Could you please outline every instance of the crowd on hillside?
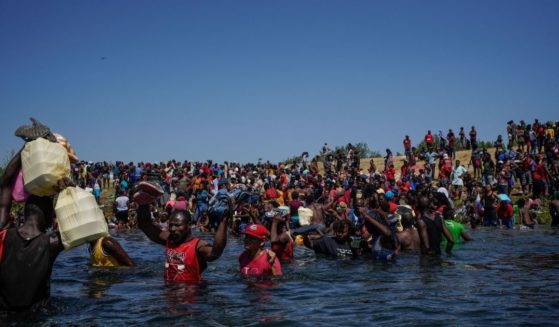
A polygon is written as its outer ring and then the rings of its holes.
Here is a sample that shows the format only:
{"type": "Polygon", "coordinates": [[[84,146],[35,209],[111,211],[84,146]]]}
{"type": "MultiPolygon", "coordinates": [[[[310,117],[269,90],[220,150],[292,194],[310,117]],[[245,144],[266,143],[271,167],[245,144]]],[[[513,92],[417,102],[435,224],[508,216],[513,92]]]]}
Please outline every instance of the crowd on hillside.
{"type": "MultiPolygon", "coordinates": [[[[509,121],[506,126],[506,139],[499,135],[490,149],[479,146],[475,126],[466,134],[462,126],[456,136],[451,128],[445,136],[440,130],[436,136],[428,130],[419,147],[413,147],[408,135],[403,138],[404,161],[397,172],[392,151],[387,148],[383,167],[377,167],[372,159],[368,168],[360,167],[360,156],[357,149],[349,143],[343,151],[331,151],[326,143],[311,161],[308,152],[303,153],[297,162],[274,164],[267,162],[241,164],[230,162],[216,163],[212,161],[196,162],[171,160],[163,163],[139,162],[93,163],[82,162],[73,166],[74,179],[99,197],[101,189],[115,186],[114,223],[121,228],[135,226],[135,206],[131,200],[135,185],[142,180],[153,181],[161,185],[165,192],[163,200],[152,208],[154,219],[164,221],[176,206],[192,212],[192,221],[203,230],[216,229],[209,213],[212,199],[219,193],[220,183],[226,184],[229,193],[238,198],[235,219],[240,227],[265,217],[267,203],[277,207],[288,206],[291,210],[286,218],[291,228],[298,228],[298,207],[309,207],[313,209],[312,223],[324,225],[331,232],[332,223],[338,220],[350,221],[352,230],[370,235],[379,234],[362,216],[357,204],[362,202],[375,218],[384,224],[400,204],[412,207],[415,218],[422,215],[418,200],[423,196],[438,199],[431,202],[442,215],[445,207],[452,209],[448,214],[453,216],[457,213],[467,217],[473,229],[479,224],[511,226],[515,223],[523,227],[533,228],[537,222],[536,216],[544,196],[552,197],[558,189],[558,123],[540,123],[537,119],[531,124],[509,121]],[[469,162],[454,160],[457,148],[472,151],[469,162]],[[521,198],[513,204],[510,197],[512,192],[521,198]]],[[[559,222],[554,218],[553,226],[559,222]]]]}

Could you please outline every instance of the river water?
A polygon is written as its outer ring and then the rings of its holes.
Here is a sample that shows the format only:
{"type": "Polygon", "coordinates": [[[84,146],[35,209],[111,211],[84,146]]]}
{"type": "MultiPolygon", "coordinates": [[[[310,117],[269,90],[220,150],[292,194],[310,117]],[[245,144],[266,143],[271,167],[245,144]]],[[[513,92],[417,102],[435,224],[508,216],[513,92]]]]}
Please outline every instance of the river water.
{"type": "Polygon", "coordinates": [[[166,285],[163,280],[163,247],[151,242],[138,230],[113,234],[139,266],[132,268],[90,268],[87,247],[83,246],[62,253],[57,260],[52,276],[52,298],[49,306],[39,311],[4,316],[4,324],[19,325],[87,325],[179,325],[200,326],[259,325],[296,326],[411,325],[553,325],[559,323],[559,233],[540,226],[540,230],[516,230],[482,229],[471,232],[476,241],[459,246],[452,257],[422,259],[416,255],[403,255],[394,263],[380,263],[361,258],[353,260],[336,260],[320,257],[303,247],[295,247],[295,263],[283,265],[284,277],[271,283],[252,283],[240,278],[237,258],[243,249],[240,239],[230,239],[221,258],[211,263],[204,273],[205,286],[166,285]]]}

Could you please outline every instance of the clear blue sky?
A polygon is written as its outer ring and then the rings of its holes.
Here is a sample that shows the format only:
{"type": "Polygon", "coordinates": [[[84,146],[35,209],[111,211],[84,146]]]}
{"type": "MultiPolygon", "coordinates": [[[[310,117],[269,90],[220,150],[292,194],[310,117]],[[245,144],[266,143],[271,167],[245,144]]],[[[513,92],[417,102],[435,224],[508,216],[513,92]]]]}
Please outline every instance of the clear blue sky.
{"type": "Polygon", "coordinates": [[[332,146],[362,142],[383,153],[386,147],[402,152],[402,137],[408,133],[415,145],[428,129],[432,130],[476,126],[480,139],[495,139],[508,120],[559,120],[559,1],[472,1],[302,1],[85,1],[36,1],[2,0],[0,6],[0,157],[24,143],[12,133],[32,115],[69,138],[81,160],[161,161],[173,158],[181,160],[256,161],[259,157],[276,162],[308,150],[314,156],[326,141],[332,146]]]}

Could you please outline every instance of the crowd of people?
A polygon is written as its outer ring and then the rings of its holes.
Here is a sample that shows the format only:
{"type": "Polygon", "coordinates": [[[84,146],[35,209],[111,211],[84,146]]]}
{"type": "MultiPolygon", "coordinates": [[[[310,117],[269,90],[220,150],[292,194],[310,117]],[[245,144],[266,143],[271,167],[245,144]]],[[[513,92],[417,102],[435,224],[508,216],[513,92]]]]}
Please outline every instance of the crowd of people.
{"type": "MultiPolygon", "coordinates": [[[[475,128],[471,128],[468,137],[461,127],[457,138],[450,128],[446,136],[441,131],[435,136],[429,130],[419,146],[413,148],[411,139],[406,135],[403,141],[405,157],[398,172],[392,150],[387,149],[382,170],[371,160],[368,167],[362,167],[360,151],[349,143],[343,151],[333,151],[325,144],[318,155],[310,160],[306,151],[294,162],[276,164],[265,162],[247,164],[179,161],[127,163],[81,162],[72,165],[72,182],[91,191],[99,201],[103,190],[114,191],[114,207],[108,222],[117,229],[139,228],[152,241],[165,247],[165,281],[199,282],[208,263],[218,259],[226,246],[228,235],[243,236],[245,250],[239,258],[240,275],[250,277],[282,276],[282,263],[294,260],[294,245],[304,245],[318,254],[336,257],[364,256],[381,261],[392,261],[403,253],[438,256],[444,251],[450,255],[455,244],[473,239],[459,219],[466,219],[473,230],[477,225],[527,228],[536,228],[538,211],[547,202],[554,227],[559,226],[559,132],[557,123],[541,123],[536,119],[532,124],[507,122],[507,143],[499,135],[491,149],[479,145],[475,128]],[[455,158],[458,149],[469,149],[471,159],[466,164],[455,158]],[[214,234],[213,244],[202,240],[193,229],[214,234]]],[[[11,205],[10,190],[21,163],[18,154],[10,163],[2,180],[0,199],[0,227],[12,226],[7,234],[0,234],[6,252],[17,234],[30,237],[45,236],[36,245],[48,252],[40,265],[48,276],[56,255],[62,250],[59,236],[46,236],[46,231],[53,221],[52,200],[32,196],[25,205],[23,225],[14,222],[10,212],[11,205]]],[[[92,256],[113,257],[114,261],[102,258],[109,265],[135,265],[115,239],[109,238],[91,243],[92,256]]],[[[15,278],[12,268],[24,265],[23,260],[0,256],[0,288],[7,288],[15,298],[17,292],[5,284],[15,278]]],[[[18,309],[45,297],[48,293],[42,286],[26,293],[27,298],[12,303],[3,295],[0,305],[18,309]]]]}
{"type": "Polygon", "coordinates": [[[467,135],[462,126],[456,136],[451,128],[445,136],[441,131],[435,136],[428,130],[419,146],[414,147],[408,134],[403,139],[404,157],[398,172],[392,151],[387,148],[382,169],[377,168],[374,160],[370,160],[369,167],[362,167],[359,149],[350,144],[333,152],[325,142],[319,154],[311,159],[306,151],[294,162],[275,164],[269,162],[252,164],[177,161],[173,160],[162,163],[83,163],[75,167],[75,178],[83,184],[108,186],[112,181],[115,191],[115,214],[113,218],[116,228],[134,228],[137,223],[138,212],[142,213],[143,227],[153,225],[162,231],[169,230],[174,213],[181,212],[186,215],[180,219],[203,232],[217,232],[222,225],[226,211],[231,214],[226,223],[231,234],[246,235],[247,242],[259,240],[257,256],[265,267],[266,258],[271,262],[293,259],[293,243],[303,244],[316,252],[336,256],[370,255],[379,260],[392,260],[405,251],[426,254],[440,254],[442,249],[449,253],[455,243],[473,239],[460,222],[467,222],[473,229],[481,225],[508,228],[532,229],[536,227],[543,202],[548,200],[552,226],[559,226],[558,206],[559,201],[558,168],[558,123],[541,123],[536,119],[532,124],[510,121],[506,124],[507,143],[500,134],[489,148],[487,142],[479,142],[473,125],[467,135]],[[134,197],[139,182],[148,182],[161,188],[162,196],[147,203],[141,209],[134,197]],[[456,159],[457,149],[470,151],[469,161],[464,163],[456,159]],[[271,250],[263,250],[266,239],[271,241],[271,250]]]}

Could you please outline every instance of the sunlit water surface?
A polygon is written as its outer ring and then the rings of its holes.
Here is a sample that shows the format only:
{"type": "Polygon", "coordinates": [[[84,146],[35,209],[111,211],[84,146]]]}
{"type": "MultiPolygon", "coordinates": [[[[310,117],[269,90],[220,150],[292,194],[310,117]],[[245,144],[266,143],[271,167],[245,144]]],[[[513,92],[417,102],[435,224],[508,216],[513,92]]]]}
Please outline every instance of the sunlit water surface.
{"type": "Polygon", "coordinates": [[[369,324],[384,325],[549,325],[559,324],[559,233],[540,226],[539,230],[515,230],[483,229],[471,232],[476,241],[459,246],[452,257],[428,259],[413,255],[402,256],[394,263],[377,263],[365,258],[353,260],[334,260],[317,256],[301,246],[295,249],[296,262],[283,266],[285,277],[271,283],[252,283],[240,278],[237,257],[243,251],[240,239],[229,238],[225,253],[204,272],[205,286],[166,285],[163,280],[163,247],[151,242],[139,231],[121,232],[114,235],[137,263],[137,268],[90,268],[86,245],[63,253],[57,259],[52,277],[52,298],[49,306],[37,312],[3,315],[4,324],[23,325],[179,325],[205,325],[209,326],[236,325],[329,325],[345,326],[369,324]]]}

